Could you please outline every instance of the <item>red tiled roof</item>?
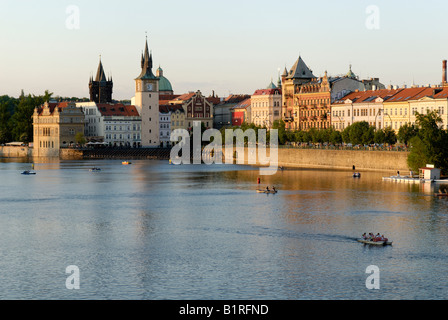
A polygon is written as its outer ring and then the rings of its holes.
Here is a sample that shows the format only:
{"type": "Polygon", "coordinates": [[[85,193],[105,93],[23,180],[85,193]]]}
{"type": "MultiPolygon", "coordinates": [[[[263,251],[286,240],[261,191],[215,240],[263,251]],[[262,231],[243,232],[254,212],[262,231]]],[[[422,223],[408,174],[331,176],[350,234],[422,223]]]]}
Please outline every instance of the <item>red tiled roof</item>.
{"type": "Polygon", "coordinates": [[[139,116],[139,114],[135,106],[131,105],[117,104],[104,104],[98,103],[100,104],[97,104],[98,109],[102,115],[103,116],[139,116]]]}
{"type": "MultiPolygon", "coordinates": [[[[54,114],[52,113],[54,112],[56,107],[60,108],[58,109],[62,109],[66,107],[67,107],[70,102],[58,102],[56,103],[48,103],[49,108],[50,112],[50,114],[54,114]]],[[[38,114],[41,115],[43,111],[44,105],[42,105],[38,107],[38,114]]]]}
{"type": "Polygon", "coordinates": [[[275,94],[276,91],[278,91],[278,94],[281,94],[281,89],[277,89],[279,88],[275,89],[260,89],[255,91],[253,95],[271,95],[275,94]]]}
{"type": "Polygon", "coordinates": [[[182,105],[175,105],[168,104],[164,105],[159,105],[159,112],[164,113],[174,112],[178,110],[182,112],[184,112],[182,105]]]}
{"type": "Polygon", "coordinates": [[[237,104],[233,107],[231,108],[234,109],[244,109],[248,108],[251,104],[251,98],[249,98],[237,104]]]}

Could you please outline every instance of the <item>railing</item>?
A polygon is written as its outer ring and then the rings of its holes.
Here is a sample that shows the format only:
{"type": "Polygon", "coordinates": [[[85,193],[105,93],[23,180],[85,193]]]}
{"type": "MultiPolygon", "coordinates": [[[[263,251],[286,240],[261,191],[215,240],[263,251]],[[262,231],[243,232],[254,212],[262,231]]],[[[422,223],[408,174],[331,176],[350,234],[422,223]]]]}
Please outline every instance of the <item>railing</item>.
{"type": "Polygon", "coordinates": [[[321,143],[298,143],[292,142],[294,143],[290,143],[283,145],[279,145],[278,148],[282,148],[287,149],[289,148],[294,149],[309,149],[332,150],[349,150],[370,151],[387,151],[404,152],[408,152],[409,148],[405,146],[394,145],[394,146],[367,145],[341,145],[337,144],[337,145],[321,143]]]}

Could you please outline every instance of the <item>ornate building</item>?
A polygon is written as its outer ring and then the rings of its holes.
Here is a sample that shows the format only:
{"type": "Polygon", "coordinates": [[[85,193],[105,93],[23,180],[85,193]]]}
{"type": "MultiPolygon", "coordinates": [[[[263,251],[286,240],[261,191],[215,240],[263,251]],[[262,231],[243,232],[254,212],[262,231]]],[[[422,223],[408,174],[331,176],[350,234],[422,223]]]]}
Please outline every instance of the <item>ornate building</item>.
{"type": "Polygon", "coordinates": [[[281,114],[282,119],[285,121],[287,129],[292,129],[294,125],[294,117],[299,115],[294,115],[294,96],[297,91],[301,85],[310,81],[316,78],[311,71],[307,66],[300,56],[288,73],[286,67],[281,77],[282,91],[282,102],[283,102],[281,114]]]}
{"type": "Polygon", "coordinates": [[[112,102],[113,84],[112,77],[108,80],[105,74],[102,63],[100,59],[95,80],[91,77],[89,82],[89,86],[90,100],[97,103],[108,103],[112,102]]]}
{"type": "Polygon", "coordinates": [[[75,103],[70,102],[52,103],[47,103],[34,109],[33,118],[34,141],[33,142],[33,156],[38,157],[59,157],[60,148],[72,146],[76,143],[76,134],[84,132],[84,114],[81,109],[76,107],[75,103]]]}
{"type": "Polygon", "coordinates": [[[306,83],[296,87],[296,92],[294,95],[294,108],[293,129],[298,130],[307,130],[311,128],[322,129],[330,128],[330,118],[329,114],[331,109],[331,97],[330,86],[326,71],[324,77],[319,79],[314,79],[306,83]]]}

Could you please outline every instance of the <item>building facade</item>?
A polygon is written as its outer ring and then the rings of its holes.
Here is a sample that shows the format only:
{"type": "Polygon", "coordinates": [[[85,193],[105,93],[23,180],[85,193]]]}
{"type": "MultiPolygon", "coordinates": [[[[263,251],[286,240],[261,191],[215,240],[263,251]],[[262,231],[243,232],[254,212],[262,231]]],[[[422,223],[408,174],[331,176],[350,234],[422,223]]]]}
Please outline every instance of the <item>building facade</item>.
{"type": "Polygon", "coordinates": [[[267,89],[256,90],[253,94],[250,99],[250,122],[258,126],[265,127],[268,129],[272,128],[274,121],[282,119],[282,89],[278,88],[271,83],[267,89]]]}
{"type": "Polygon", "coordinates": [[[70,102],[52,103],[47,103],[34,109],[33,118],[33,156],[40,157],[58,157],[60,149],[75,145],[77,134],[84,134],[84,114],[81,109],[77,108],[75,104],[70,102]]]}
{"type": "Polygon", "coordinates": [[[240,126],[244,123],[251,123],[251,98],[249,98],[239,103],[232,108],[232,126],[240,126]]]}

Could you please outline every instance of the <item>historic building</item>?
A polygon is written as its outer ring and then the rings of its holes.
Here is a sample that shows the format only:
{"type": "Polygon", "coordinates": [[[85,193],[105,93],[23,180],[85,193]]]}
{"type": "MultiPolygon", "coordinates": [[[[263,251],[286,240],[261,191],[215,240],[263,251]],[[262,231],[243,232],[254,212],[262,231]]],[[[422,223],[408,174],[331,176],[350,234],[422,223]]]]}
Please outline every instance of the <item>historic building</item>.
{"type": "Polygon", "coordinates": [[[307,130],[311,128],[324,129],[330,127],[330,119],[329,115],[331,108],[331,97],[330,86],[326,71],[325,76],[320,79],[315,79],[296,87],[296,91],[294,94],[294,99],[293,112],[294,116],[292,121],[293,125],[292,129],[299,130],[307,130]]]}
{"type": "Polygon", "coordinates": [[[213,118],[214,106],[212,97],[205,97],[199,90],[195,92],[191,92],[184,94],[178,96],[172,100],[168,101],[170,105],[181,105],[185,113],[185,125],[187,129],[191,129],[193,125],[193,121],[200,121],[207,128],[213,128],[213,118]]]}
{"type": "Polygon", "coordinates": [[[159,79],[159,96],[166,95],[173,95],[174,93],[171,83],[164,75],[163,73],[163,69],[159,66],[159,67],[156,71],[156,77],[160,78],[159,79]]]}
{"type": "Polygon", "coordinates": [[[384,103],[403,89],[382,89],[377,90],[357,91],[350,93],[341,99],[334,101],[331,106],[331,123],[334,129],[341,131],[355,122],[366,121],[371,126],[373,126],[377,129],[381,129],[385,127],[384,110],[384,103]]]}
{"type": "Polygon", "coordinates": [[[240,126],[244,123],[251,123],[251,98],[248,98],[237,104],[232,108],[232,126],[240,126]]]}
{"type": "Polygon", "coordinates": [[[232,125],[232,113],[233,107],[244,100],[250,98],[250,95],[244,94],[231,94],[225,98],[214,105],[214,128],[219,129],[223,127],[232,125]]]}
{"type": "Polygon", "coordinates": [[[135,98],[133,99],[136,107],[141,117],[142,125],[141,142],[143,147],[157,147],[160,145],[159,128],[159,78],[154,75],[152,71],[153,64],[152,55],[149,51],[148,47],[148,43],[146,40],[144,56],[142,54],[141,66],[142,70],[139,76],[135,80],[135,98]]]}
{"type": "Polygon", "coordinates": [[[111,76],[108,80],[105,74],[101,59],[100,59],[95,80],[92,76],[90,79],[89,84],[90,102],[91,101],[98,103],[108,103],[112,102],[113,82],[111,76]]]}
{"type": "Polygon", "coordinates": [[[252,94],[250,102],[251,107],[250,110],[250,121],[256,125],[268,128],[268,129],[272,128],[274,121],[282,119],[282,89],[275,86],[272,81],[266,89],[261,89],[257,90],[252,94]]]}
{"type": "Polygon", "coordinates": [[[34,109],[33,118],[34,141],[33,142],[33,156],[38,157],[59,157],[59,153],[61,148],[72,146],[76,143],[76,134],[84,132],[84,114],[81,109],[77,108],[75,103],[70,102],[50,103],[46,103],[34,109]]]}
{"type": "MultiPolygon", "coordinates": [[[[444,87],[428,88],[426,90],[426,95],[418,98],[416,95],[413,99],[409,100],[409,121],[411,124],[415,124],[416,118],[416,112],[423,114],[428,112],[437,111],[439,116],[442,120],[442,129],[448,129],[448,86],[442,86],[444,87]]],[[[423,95],[425,92],[422,92],[423,95]]]]}
{"type": "Polygon", "coordinates": [[[293,129],[294,125],[293,123],[295,115],[294,114],[294,95],[298,90],[299,86],[312,80],[316,78],[300,56],[299,57],[292,67],[288,72],[286,67],[281,77],[282,93],[282,103],[281,116],[285,123],[287,129],[293,129]]]}
{"type": "Polygon", "coordinates": [[[328,76],[327,71],[323,77],[316,78],[312,72],[300,57],[288,72],[286,68],[281,77],[282,94],[283,96],[282,119],[285,121],[287,129],[301,130],[307,130],[311,128],[322,129],[330,127],[331,123],[331,104],[341,99],[351,92],[362,91],[370,89],[381,89],[385,87],[380,83],[378,78],[372,78],[365,80],[361,80],[354,74],[350,65],[349,71],[345,75],[339,76],[328,76]]]}
{"type": "Polygon", "coordinates": [[[162,105],[159,107],[160,113],[160,139],[162,147],[168,147],[172,145],[171,138],[171,134],[174,130],[179,129],[189,129],[186,127],[185,114],[183,106],[178,104],[176,105],[162,105]]]}

